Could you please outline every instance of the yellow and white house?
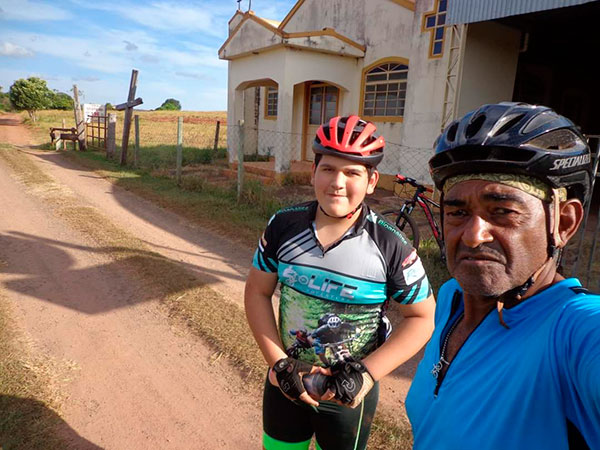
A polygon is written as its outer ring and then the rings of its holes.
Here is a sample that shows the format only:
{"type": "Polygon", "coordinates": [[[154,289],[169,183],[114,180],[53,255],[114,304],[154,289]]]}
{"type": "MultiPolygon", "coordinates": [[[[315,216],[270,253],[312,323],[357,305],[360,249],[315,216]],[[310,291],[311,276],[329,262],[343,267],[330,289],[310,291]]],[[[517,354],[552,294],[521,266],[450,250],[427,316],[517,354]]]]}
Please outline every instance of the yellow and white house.
{"type": "MultiPolygon", "coordinates": [[[[374,122],[388,144],[380,172],[390,175],[400,172],[426,182],[430,181],[427,166],[433,144],[442,127],[452,119],[484,103],[511,100],[536,101],[534,89],[526,87],[536,81],[532,74],[550,72],[549,66],[532,72],[533,56],[525,55],[530,44],[551,38],[551,34],[533,30],[525,19],[546,23],[546,28],[554,26],[552,11],[561,8],[563,24],[566,10],[578,16],[586,15],[583,4],[598,4],[587,0],[506,0],[502,2],[455,0],[298,0],[281,22],[261,18],[251,11],[236,11],[229,23],[229,36],[219,50],[219,57],[228,61],[228,143],[238,142],[236,125],[244,124],[244,152],[274,155],[276,173],[289,171],[291,161],[312,161],[311,144],[318,126],[333,116],[355,114],[374,122]]],[[[235,160],[237,147],[230,143],[230,161],[235,160]]],[[[545,91],[555,94],[560,87],[549,85],[545,91]]],[[[560,112],[559,100],[551,105],[560,112]]]]}

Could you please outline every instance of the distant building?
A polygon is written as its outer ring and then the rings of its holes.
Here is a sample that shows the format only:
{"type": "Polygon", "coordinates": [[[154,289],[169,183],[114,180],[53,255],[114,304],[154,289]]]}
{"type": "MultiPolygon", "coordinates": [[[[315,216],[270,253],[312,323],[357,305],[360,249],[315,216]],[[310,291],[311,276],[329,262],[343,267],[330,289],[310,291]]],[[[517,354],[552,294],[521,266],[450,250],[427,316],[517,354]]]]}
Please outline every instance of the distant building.
{"type": "MultiPolygon", "coordinates": [[[[318,126],[332,116],[354,114],[374,122],[388,143],[381,173],[392,175],[398,172],[429,182],[427,165],[433,143],[443,126],[453,118],[484,103],[515,100],[546,104],[578,122],[588,134],[600,133],[600,117],[592,105],[600,103],[600,93],[592,68],[597,49],[596,22],[600,17],[600,2],[581,0],[350,0],[299,0],[281,22],[260,18],[252,12],[237,11],[229,22],[229,36],[219,51],[219,57],[229,61],[228,82],[228,138],[231,160],[235,160],[236,124],[244,123],[244,153],[268,154],[275,157],[275,167],[278,172],[288,171],[292,160],[312,160],[311,144],[318,126]]],[[[391,177],[384,177],[383,183],[389,185],[391,177]]]]}

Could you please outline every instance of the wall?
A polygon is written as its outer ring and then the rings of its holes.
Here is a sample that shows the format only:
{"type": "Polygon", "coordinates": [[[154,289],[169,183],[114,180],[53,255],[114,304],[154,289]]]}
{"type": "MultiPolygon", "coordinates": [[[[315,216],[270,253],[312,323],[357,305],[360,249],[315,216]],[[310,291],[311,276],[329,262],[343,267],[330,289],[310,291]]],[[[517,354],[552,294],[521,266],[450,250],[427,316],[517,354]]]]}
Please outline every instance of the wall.
{"type": "Polygon", "coordinates": [[[458,108],[459,117],[485,103],[494,103],[502,101],[511,101],[513,92],[519,55],[520,35],[519,31],[494,22],[484,22],[469,25],[464,58],[462,83],[458,108]]]}

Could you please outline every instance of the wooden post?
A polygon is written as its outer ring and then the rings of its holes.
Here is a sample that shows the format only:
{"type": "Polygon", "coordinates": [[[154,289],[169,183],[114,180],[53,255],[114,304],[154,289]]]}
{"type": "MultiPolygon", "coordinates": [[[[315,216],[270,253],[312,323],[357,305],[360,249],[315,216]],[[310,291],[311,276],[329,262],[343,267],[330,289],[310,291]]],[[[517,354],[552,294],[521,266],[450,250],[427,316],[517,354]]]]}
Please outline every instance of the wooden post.
{"type": "Polygon", "coordinates": [[[179,187],[181,183],[182,169],[182,156],[183,134],[183,117],[178,117],[177,141],[176,166],[176,182],[179,187]]]}
{"type": "Polygon", "coordinates": [[[116,130],[117,114],[113,113],[109,113],[108,116],[107,139],[106,146],[106,155],[108,159],[112,159],[114,157],[116,146],[116,130]]]}
{"type": "Polygon", "coordinates": [[[214,142],[214,150],[216,153],[218,146],[219,135],[220,127],[220,122],[221,121],[217,120],[216,125],[215,135],[214,142]]]}
{"type": "Polygon", "coordinates": [[[125,114],[123,128],[122,148],[120,164],[123,166],[127,163],[127,154],[130,130],[133,111],[134,107],[143,103],[141,98],[134,99],[137,86],[137,79],[138,71],[133,68],[129,88],[128,99],[126,103],[120,104],[115,107],[116,110],[125,110],[125,114]]]}
{"type": "Polygon", "coordinates": [[[240,119],[239,123],[238,134],[238,160],[237,195],[237,199],[239,203],[242,195],[243,188],[244,174],[244,169],[243,165],[244,159],[244,121],[240,119]]]}
{"type": "Polygon", "coordinates": [[[82,151],[88,150],[87,149],[85,130],[85,122],[82,113],[78,95],[78,89],[76,85],[73,85],[74,101],[74,108],[75,122],[77,130],[78,138],[79,150],[82,151]]]}
{"type": "MultiPolygon", "coordinates": [[[[63,150],[65,150],[66,152],[67,147],[66,140],[63,140],[62,145],[63,143],[63,150]]],[[[66,122],[64,118],[62,120],[62,128],[66,128],[66,122]]]]}
{"type": "Polygon", "coordinates": [[[135,115],[134,120],[135,130],[135,139],[134,160],[134,167],[138,168],[139,154],[140,141],[139,130],[139,115],[135,115]]]}

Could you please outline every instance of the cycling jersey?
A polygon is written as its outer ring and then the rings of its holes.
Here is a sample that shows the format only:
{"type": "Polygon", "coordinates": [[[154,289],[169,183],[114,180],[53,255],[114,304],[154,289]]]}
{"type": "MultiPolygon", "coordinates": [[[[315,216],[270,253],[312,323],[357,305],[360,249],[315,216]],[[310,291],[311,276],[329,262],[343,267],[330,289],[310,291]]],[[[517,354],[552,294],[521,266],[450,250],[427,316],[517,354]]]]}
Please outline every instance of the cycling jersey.
{"type": "Polygon", "coordinates": [[[277,273],[281,286],[279,326],[282,341],[290,356],[315,364],[330,365],[347,353],[361,360],[378,346],[386,300],[390,298],[404,304],[416,303],[426,299],[432,293],[420,259],[403,234],[363,204],[360,217],[344,237],[324,251],[317,238],[313,224],[318,204],[314,201],[281,210],[272,217],[261,239],[253,261],[254,267],[265,272],[277,273]]]}
{"type": "Polygon", "coordinates": [[[441,287],[438,296],[435,319],[436,328],[418,368],[406,400],[406,407],[413,429],[415,449],[495,450],[500,449],[516,450],[585,448],[600,449],[600,320],[600,296],[588,293],[576,279],[567,279],[553,285],[511,308],[504,308],[503,313],[508,329],[500,325],[496,311],[490,312],[466,340],[452,361],[440,383],[434,376],[445,336],[464,308],[461,289],[456,280],[452,279],[441,287]]]}

